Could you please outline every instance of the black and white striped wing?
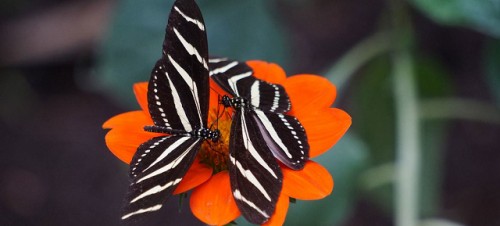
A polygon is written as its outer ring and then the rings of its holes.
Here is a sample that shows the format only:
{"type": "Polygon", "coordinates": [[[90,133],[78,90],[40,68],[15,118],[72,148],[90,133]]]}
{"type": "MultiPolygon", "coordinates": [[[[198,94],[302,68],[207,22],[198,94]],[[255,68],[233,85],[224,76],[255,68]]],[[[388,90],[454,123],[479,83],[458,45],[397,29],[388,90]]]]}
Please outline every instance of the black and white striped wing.
{"type": "Polygon", "coordinates": [[[166,36],[164,41],[162,58],[158,60],[152,72],[148,88],[148,105],[154,124],[158,127],[154,129],[165,133],[171,131],[178,135],[156,137],[142,144],[138,149],[131,163],[130,174],[133,182],[130,186],[122,219],[128,222],[159,210],[164,202],[172,193],[182,179],[193,162],[202,142],[201,138],[185,136],[187,132],[206,127],[208,110],[209,78],[207,61],[208,55],[206,33],[201,13],[194,0],[177,0],[174,4],[170,14],[166,30],[166,36]]]}
{"type": "Polygon", "coordinates": [[[261,224],[267,221],[274,212],[278,198],[282,188],[282,173],[278,163],[263,141],[258,136],[259,131],[258,127],[253,120],[246,120],[252,117],[246,114],[254,114],[253,112],[240,109],[236,111],[232,124],[230,143],[230,154],[229,169],[232,192],[238,207],[244,217],[250,222],[256,224],[261,224]]]}
{"type": "Polygon", "coordinates": [[[195,129],[203,128],[206,126],[208,110],[209,82],[208,66],[207,62],[208,56],[208,51],[206,33],[203,19],[200,11],[195,2],[191,0],[178,1],[175,2],[170,14],[167,26],[165,39],[163,45],[163,53],[162,57],[156,64],[151,76],[148,88],[148,100],[150,113],[156,126],[161,126],[168,129],[181,130],[189,132],[195,129]]]}
{"type": "Polygon", "coordinates": [[[284,113],[290,110],[291,106],[289,98],[284,88],[278,84],[272,84],[253,77],[253,71],[249,66],[244,63],[236,61],[232,61],[225,58],[212,58],[209,60],[210,74],[211,78],[223,89],[234,97],[242,97],[250,101],[251,105],[263,111],[267,112],[284,113]]]}
{"type": "Polygon", "coordinates": [[[288,167],[295,170],[299,170],[303,168],[306,162],[309,158],[309,146],[305,130],[299,121],[294,117],[289,115],[278,113],[271,113],[255,110],[253,115],[253,119],[258,126],[260,134],[276,158],[288,167]]]}
{"type": "Polygon", "coordinates": [[[130,174],[132,181],[126,198],[124,212],[121,219],[129,223],[137,221],[146,216],[159,210],[164,202],[171,196],[174,190],[180,182],[195,159],[197,151],[200,147],[202,140],[197,138],[182,136],[163,136],[156,137],[140,145],[130,165],[130,174]]]}
{"type": "Polygon", "coordinates": [[[259,127],[260,132],[259,136],[265,141],[276,158],[292,169],[298,170],[302,169],[309,156],[309,147],[306,134],[300,122],[294,117],[283,114],[289,110],[291,105],[288,96],[285,91],[280,85],[272,84],[254,78],[250,73],[252,70],[246,64],[228,60],[224,58],[211,58],[209,61],[211,77],[226,91],[235,96],[241,96],[250,101],[251,105],[256,107],[253,119],[259,127]]]}

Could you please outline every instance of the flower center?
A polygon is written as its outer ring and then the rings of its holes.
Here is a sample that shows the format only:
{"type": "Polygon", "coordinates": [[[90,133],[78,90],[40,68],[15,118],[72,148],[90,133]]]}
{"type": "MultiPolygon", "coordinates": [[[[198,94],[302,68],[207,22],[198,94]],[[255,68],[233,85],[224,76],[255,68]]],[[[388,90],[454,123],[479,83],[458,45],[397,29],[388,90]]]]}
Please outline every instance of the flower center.
{"type": "Polygon", "coordinates": [[[214,171],[214,174],[218,172],[223,171],[228,169],[229,153],[229,137],[232,119],[228,111],[229,107],[221,113],[217,114],[217,109],[210,109],[209,114],[208,124],[211,125],[211,129],[217,129],[221,132],[218,141],[214,142],[208,139],[204,142],[202,144],[201,150],[199,151],[198,156],[201,160],[201,162],[208,165],[212,167],[214,171]]]}

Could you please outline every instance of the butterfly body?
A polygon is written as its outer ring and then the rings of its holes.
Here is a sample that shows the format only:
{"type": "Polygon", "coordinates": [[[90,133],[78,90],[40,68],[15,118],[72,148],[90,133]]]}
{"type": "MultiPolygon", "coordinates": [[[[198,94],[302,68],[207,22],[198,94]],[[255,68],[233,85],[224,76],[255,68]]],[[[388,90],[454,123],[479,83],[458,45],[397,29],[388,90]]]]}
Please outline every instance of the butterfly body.
{"type": "Polygon", "coordinates": [[[248,100],[242,97],[238,97],[230,98],[229,96],[225,95],[223,95],[221,100],[221,104],[225,107],[232,107],[236,109],[240,109],[241,108],[249,110],[253,107],[252,106],[248,100]]]}
{"type": "Polygon", "coordinates": [[[212,130],[207,128],[203,128],[195,129],[189,132],[188,132],[181,130],[176,130],[163,126],[159,126],[153,125],[151,126],[146,126],[145,125],[144,130],[149,132],[176,135],[188,136],[196,138],[200,138],[204,140],[210,140],[213,142],[218,142],[220,138],[220,132],[218,129],[212,130]]]}

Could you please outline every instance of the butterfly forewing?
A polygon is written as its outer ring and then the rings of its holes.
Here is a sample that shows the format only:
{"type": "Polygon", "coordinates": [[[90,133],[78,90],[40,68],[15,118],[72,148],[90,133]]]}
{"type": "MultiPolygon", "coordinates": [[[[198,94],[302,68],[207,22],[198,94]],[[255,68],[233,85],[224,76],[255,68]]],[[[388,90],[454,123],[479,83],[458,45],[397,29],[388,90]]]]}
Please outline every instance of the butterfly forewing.
{"type": "Polygon", "coordinates": [[[272,84],[253,77],[253,71],[247,64],[237,61],[233,61],[223,58],[210,58],[210,76],[223,89],[234,97],[242,97],[250,101],[250,104],[255,107],[264,111],[282,113],[289,111],[291,106],[288,95],[283,87],[278,84],[272,84]]]}
{"type": "Polygon", "coordinates": [[[163,52],[162,59],[160,59],[161,65],[157,65],[153,71],[148,89],[148,100],[152,117],[156,125],[161,126],[169,125],[174,129],[182,129],[187,131],[202,128],[206,125],[208,109],[208,97],[209,93],[208,78],[208,51],[206,33],[203,19],[201,13],[196,5],[194,1],[187,0],[185,1],[176,1],[171,11],[167,26],[165,39],[163,45],[163,52]],[[161,95],[156,95],[155,88],[162,87],[168,95],[164,99],[161,95]]]}
{"type": "MultiPolygon", "coordinates": [[[[187,116],[192,119],[194,124],[201,122],[201,125],[206,125],[208,106],[209,85],[208,56],[208,47],[205,27],[202,15],[199,9],[194,1],[177,1],[173,8],[170,15],[166,33],[166,38],[163,45],[166,52],[164,56],[170,61],[169,68],[169,73],[177,74],[177,78],[182,78],[187,89],[181,90],[183,95],[191,93],[194,97],[194,102],[196,113],[187,116]]],[[[192,106],[193,103],[183,101],[184,105],[192,106]]]]}
{"type": "Polygon", "coordinates": [[[280,113],[278,114],[264,112],[259,110],[254,110],[255,114],[252,115],[255,122],[259,126],[260,133],[274,155],[278,159],[284,164],[290,168],[295,170],[299,170],[303,168],[305,163],[309,158],[309,146],[305,130],[301,124],[295,117],[280,113]]]}
{"type": "Polygon", "coordinates": [[[121,218],[128,222],[132,220],[141,218],[160,209],[165,200],[169,198],[174,190],[180,182],[194,160],[198,149],[200,148],[201,142],[201,138],[196,138],[181,136],[163,136],[156,137],[140,145],[130,165],[131,167],[130,173],[132,180],[126,199],[126,203],[124,213],[121,218]]]}
{"type": "Polygon", "coordinates": [[[251,116],[245,114],[255,114],[240,108],[233,117],[230,142],[230,160],[229,169],[231,186],[235,200],[242,214],[250,223],[261,224],[267,221],[274,212],[278,198],[282,188],[282,172],[277,162],[265,144],[258,136],[259,131],[257,125],[251,120],[251,116]]]}
{"type": "Polygon", "coordinates": [[[227,92],[233,96],[240,96],[241,89],[239,91],[236,85],[239,80],[246,78],[250,78],[253,72],[246,64],[235,61],[229,60],[225,58],[210,58],[209,61],[210,73],[210,77],[220,86],[227,92]]]}

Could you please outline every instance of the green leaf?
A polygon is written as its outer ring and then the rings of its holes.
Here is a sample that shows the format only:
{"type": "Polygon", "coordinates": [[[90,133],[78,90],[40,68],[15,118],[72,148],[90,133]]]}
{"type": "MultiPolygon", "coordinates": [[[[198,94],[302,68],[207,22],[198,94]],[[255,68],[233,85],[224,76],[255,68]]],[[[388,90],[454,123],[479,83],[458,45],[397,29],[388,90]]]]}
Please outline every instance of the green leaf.
{"type": "MultiPolygon", "coordinates": [[[[136,106],[131,84],[148,80],[153,66],[157,59],[161,57],[161,49],[168,17],[173,1],[158,0],[144,1],[123,0],[118,2],[117,10],[109,32],[101,50],[98,72],[91,83],[95,87],[108,93],[119,102],[132,106],[136,106]]],[[[286,49],[287,45],[280,26],[276,23],[271,11],[269,2],[264,0],[244,1],[220,0],[200,1],[200,8],[203,14],[207,29],[210,55],[225,56],[239,60],[258,59],[276,62],[285,66],[287,61],[286,49]]]]}
{"type": "Polygon", "coordinates": [[[391,81],[388,76],[390,72],[390,65],[387,56],[382,56],[376,58],[370,62],[360,71],[361,75],[357,80],[353,81],[354,86],[352,94],[347,97],[353,105],[349,111],[353,119],[353,129],[366,143],[370,148],[373,155],[371,155],[372,160],[371,164],[375,166],[394,160],[394,124],[393,101],[391,86],[391,81]]]}
{"type": "Polygon", "coordinates": [[[484,0],[480,1],[468,0],[408,0],[411,2],[419,9],[437,22],[447,25],[461,26],[465,26],[496,37],[500,37],[500,0],[484,0]]]}

